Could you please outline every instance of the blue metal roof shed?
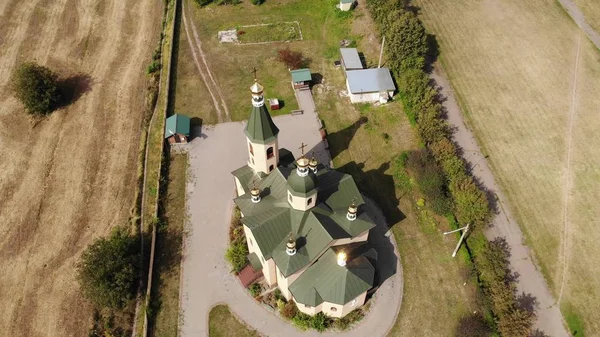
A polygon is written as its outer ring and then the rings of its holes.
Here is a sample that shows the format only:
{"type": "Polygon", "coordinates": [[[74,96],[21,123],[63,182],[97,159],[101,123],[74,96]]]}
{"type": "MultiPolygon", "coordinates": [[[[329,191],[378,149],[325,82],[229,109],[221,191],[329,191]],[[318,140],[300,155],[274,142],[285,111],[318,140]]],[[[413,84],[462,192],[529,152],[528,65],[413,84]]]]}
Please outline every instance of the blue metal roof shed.
{"type": "Polygon", "coordinates": [[[367,93],[395,91],[396,89],[390,73],[389,69],[385,68],[372,68],[370,69],[355,70],[347,72],[347,76],[348,86],[351,94],[360,94],[367,93]]]}
{"type": "Polygon", "coordinates": [[[344,66],[344,69],[350,70],[355,69],[362,69],[364,68],[356,48],[340,48],[342,62],[344,66]]]}

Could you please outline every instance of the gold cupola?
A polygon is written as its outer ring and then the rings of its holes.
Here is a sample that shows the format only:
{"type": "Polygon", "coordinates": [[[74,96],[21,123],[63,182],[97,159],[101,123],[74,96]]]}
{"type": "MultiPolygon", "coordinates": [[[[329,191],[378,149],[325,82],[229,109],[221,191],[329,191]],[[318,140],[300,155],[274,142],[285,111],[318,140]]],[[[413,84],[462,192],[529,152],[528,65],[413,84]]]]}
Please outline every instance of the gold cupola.
{"type": "Polygon", "coordinates": [[[291,233],[288,241],[286,244],[286,251],[287,255],[292,256],[296,254],[296,241],[293,236],[291,233]]]}
{"type": "Polygon", "coordinates": [[[357,216],[358,206],[356,205],[355,198],[353,198],[351,204],[348,208],[347,219],[351,221],[353,221],[355,220],[357,216]]]}

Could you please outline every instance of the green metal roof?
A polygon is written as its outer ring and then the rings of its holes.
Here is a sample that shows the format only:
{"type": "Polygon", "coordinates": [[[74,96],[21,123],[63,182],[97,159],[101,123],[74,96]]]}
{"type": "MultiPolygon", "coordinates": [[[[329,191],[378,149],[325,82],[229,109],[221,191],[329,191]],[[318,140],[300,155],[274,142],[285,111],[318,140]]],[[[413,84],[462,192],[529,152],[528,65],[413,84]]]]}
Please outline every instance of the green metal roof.
{"type": "Polygon", "coordinates": [[[190,131],[190,118],[184,115],[175,114],[167,118],[165,125],[165,138],[169,138],[175,133],[182,134],[189,137],[190,131]]]}
{"type": "Polygon", "coordinates": [[[275,140],[279,130],[273,121],[265,105],[259,107],[253,106],[251,114],[246,124],[245,133],[252,142],[256,143],[265,144],[275,140]]]}
{"type": "Polygon", "coordinates": [[[339,1],[343,4],[353,3],[357,0],[341,0],[339,1]]]}
{"type": "MultiPolygon", "coordinates": [[[[296,174],[294,165],[278,167],[267,176],[256,181],[257,186],[261,191],[261,202],[252,203],[249,192],[233,200],[244,215],[242,221],[254,235],[257,244],[266,259],[273,258],[278,267],[286,277],[299,270],[318,258],[333,240],[344,238],[352,238],[362,234],[375,226],[366,213],[361,211],[364,202],[351,176],[322,167],[316,175],[316,188],[319,192],[317,199],[317,206],[305,212],[292,209],[287,200],[288,177],[296,174]],[[297,253],[291,257],[286,254],[285,245],[291,232],[297,239],[297,253]],[[354,197],[359,208],[357,220],[351,221],[346,218],[347,208],[354,197]]],[[[253,176],[253,170],[245,166],[233,172],[236,177],[242,177],[246,183],[243,187],[248,191],[253,176]]]]}
{"type": "Polygon", "coordinates": [[[292,82],[298,82],[311,81],[312,79],[310,69],[306,68],[302,68],[304,69],[291,70],[290,72],[292,77],[292,82]]]}
{"type": "Polygon", "coordinates": [[[248,255],[248,259],[251,265],[255,271],[263,270],[262,269],[262,265],[259,258],[256,253],[252,253],[248,255]]]}
{"type": "Polygon", "coordinates": [[[287,180],[287,184],[290,189],[290,191],[293,195],[305,197],[310,195],[316,193],[316,177],[314,173],[310,170],[308,176],[301,177],[294,169],[290,174],[287,180]]]}
{"type": "Polygon", "coordinates": [[[328,302],[343,305],[349,302],[372,287],[374,281],[375,269],[365,256],[361,256],[357,257],[347,262],[345,266],[339,266],[337,263],[337,255],[333,248],[330,248],[312,265],[293,282],[289,287],[294,299],[300,303],[311,306],[316,306],[325,301],[328,302]]]}

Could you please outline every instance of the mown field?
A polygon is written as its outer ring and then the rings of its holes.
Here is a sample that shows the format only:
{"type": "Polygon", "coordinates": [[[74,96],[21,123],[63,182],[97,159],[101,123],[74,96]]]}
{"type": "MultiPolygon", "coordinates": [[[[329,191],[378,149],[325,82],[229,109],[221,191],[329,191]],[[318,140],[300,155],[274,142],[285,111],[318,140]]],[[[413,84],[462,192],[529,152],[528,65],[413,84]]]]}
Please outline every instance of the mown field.
{"type": "Polygon", "coordinates": [[[94,0],[20,1],[9,0],[0,2],[0,157],[0,299],[0,331],[7,336],[85,336],[92,320],[91,308],[83,301],[76,281],[75,265],[83,249],[96,238],[106,235],[114,226],[127,224],[133,202],[137,176],[137,161],[140,144],[140,130],[144,116],[145,70],[158,37],[162,10],[161,2],[147,0],[137,1],[98,1],[94,0]],[[54,69],[67,83],[74,102],[42,120],[31,121],[9,90],[10,78],[18,63],[35,60],[54,69]]]}
{"type": "Polygon", "coordinates": [[[537,260],[570,326],[583,322],[586,335],[598,335],[600,331],[598,304],[600,297],[600,252],[598,222],[600,190],[598,183],[600,179],[600,137],[596,131],[600,126],[598,93],[600,89],[600,54],[557,3],[543,0],[521,1],[514,0],[473,2],[465,0],[452,1],[417,0],[421,15],[429,31],[436,35],[441,51],[441,61],[451,81],[470,124],[489,157],[497,179],[508,196],[512,211],[516,215],[537,260]]]}
{"type": "Polygon", "coordinates": [[[588,23],[596,32],[600,32],[600,2],[595,0],[573,0],[577,6],[583,13],[588,23]]]}
{"type": "MultiPolygon", "coordinates": [[[[364,53],[368,67],[376,65],[380,47],[378,37],[362,0],[355,12],[343,14],[335,11],[335,1],[299,0],[274,0],[257,7],[245,2],[235,6],[213,6],[199,7],[190,1],[185,2],[188,12],[193,13],[206,60],[231,112],[230,119],[235,121],[247,119],[250,109],[247,91],[253,79],[252,68],[258,67],[258,78],[264,86],[268,97],[283,97],[288,107],[296,104],[291,88],[289,75],[285,66],[276,61],[276,50],[285,47],[301,51],[310,59],[309,66],[319,81],[313,88],[317,108],[329,134],[328,138],[335,167],[354,175],[361,189],[378,203],[386,215],[396,237],[404,270],[404,290],[402,308],[398,319],[391,332],[391,336],[453,336],[458,328],[465,320],[472,319],[473,312],[482,313],[477,301],[476,286],[463,259],[449,257],[457,240],[453,237],[443,237],[441,232],[448,229],[447,223],[416,204],[417,197],[402,169],[395,164],[395,158],[403,152],[416,149],[418,145],[399,101],[383,107],[371,107],[367,105],[352,105],[339,94],[345,88],[343,72],[332,63],[339,58],[339,44],[342,39],[349,39],[364,53]],[[304,41],[255,45],[218,44],[217,31],[249,24],[285,22],[299,21],[304,41]]],[[[176,111],[203,119],[208,124],[220,121],[204,82],[193,61],[192,48],[198,53],[198,48],[189,44],[182,24],[177,72],[176,111]]]]}

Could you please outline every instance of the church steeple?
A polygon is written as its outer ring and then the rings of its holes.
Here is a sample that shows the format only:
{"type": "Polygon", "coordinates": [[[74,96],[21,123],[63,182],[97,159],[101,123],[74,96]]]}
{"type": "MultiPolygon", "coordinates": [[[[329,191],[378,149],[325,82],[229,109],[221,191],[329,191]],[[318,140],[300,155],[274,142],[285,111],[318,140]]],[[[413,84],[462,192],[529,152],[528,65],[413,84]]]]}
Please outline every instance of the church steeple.
{"type": "Polygon", "coordinates": [[[256,172],[270,173],[278,164],[279,155],[278,142],[277,138],[279,130],[273,121],[266,106],[264,105],[263,86],[255,79],[254,83],[250,88],[252,96],[252,110],[244,131],[247,137],[249,156],[248,164],[256,172]]]}

